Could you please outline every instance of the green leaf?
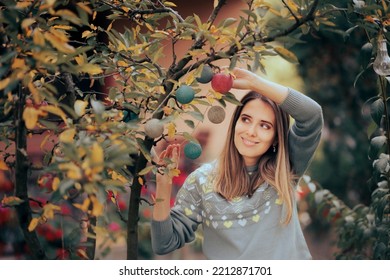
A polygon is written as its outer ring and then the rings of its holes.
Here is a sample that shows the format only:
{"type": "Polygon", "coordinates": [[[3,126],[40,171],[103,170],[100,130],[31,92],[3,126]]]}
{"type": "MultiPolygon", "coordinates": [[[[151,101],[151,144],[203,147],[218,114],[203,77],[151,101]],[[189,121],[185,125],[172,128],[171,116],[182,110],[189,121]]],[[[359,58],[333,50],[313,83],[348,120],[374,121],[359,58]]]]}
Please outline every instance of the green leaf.
{"type": "Polygon", "coordinates": [[[185,120],[185,122],[187,125],[188,126],[193,129],[195,128],[195,125],[193,121],[191,120],[185,120]]]}
{"type": "Polygon", "coordinates": [[[229,92],[225,94],[224,93],[223,98],[224,100],[238,106],[239,106],[243,105],[241,103],[232,93],[229,92]]]}
{"type": "Polygon", "coordinates": [[[283,47],[275,47],[274,50],[283,58],[291,63],[296,64],[300,63],[299,62],[299,61],[295,54],[292,52],[283,47]]]}
{"type": "Polygon", "coordinates": [[[218,26],[218,28],[225,28],[230,26],[237,22],[237,19],[235,18],[227,18],[225,19],[221,22],[220,23],[218,26]]]}
{"type": "Polygon", "coordinates": [[[380,98],[377,99],[377,100],[370,104],[370,113],[372,118],[379,127],[384,113],[384,103],[382,99],[380,98]]]}
{"type": "Polygon", "coordinates": [[[386,136],[378,136],[371,139],[369,150],[369,157],[370,159],[374,159],[376,158],[383,152],[386,147],[387,140],[386,136]]]}
{"type": "Polygon", "coordinates": [[[146,175],[147,174],[152,171],[156,171],[157,169],[158,168],[154,165],[149,165],[151,166],[148,166],[141,170],[138,174],[140,176],[146,175]]]}
{"type": "Polygon", "coordinates": [[[204,118],[204,116],[201,112],[195,111],[191,111],[187,112],[187,113],[196,119],[203,122],[204,118]]]}

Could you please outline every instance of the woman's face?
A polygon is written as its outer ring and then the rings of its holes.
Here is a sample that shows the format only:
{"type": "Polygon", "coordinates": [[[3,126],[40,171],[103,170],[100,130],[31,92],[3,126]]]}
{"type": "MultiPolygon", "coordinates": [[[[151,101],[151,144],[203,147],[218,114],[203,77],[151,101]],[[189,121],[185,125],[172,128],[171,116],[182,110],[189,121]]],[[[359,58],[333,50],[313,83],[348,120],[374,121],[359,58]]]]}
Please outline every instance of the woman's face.
{"type": "Polygon", "coordinates": [[[275,115],[271,106],[260,99],[255,99],[250,101],[244,106],[235,126],[234,143],[238,151],[243,157],[246,166],[252,166],[257,164],[259,158],[269,149],[271,145],[275,143],[276,130],[275,115]]]}

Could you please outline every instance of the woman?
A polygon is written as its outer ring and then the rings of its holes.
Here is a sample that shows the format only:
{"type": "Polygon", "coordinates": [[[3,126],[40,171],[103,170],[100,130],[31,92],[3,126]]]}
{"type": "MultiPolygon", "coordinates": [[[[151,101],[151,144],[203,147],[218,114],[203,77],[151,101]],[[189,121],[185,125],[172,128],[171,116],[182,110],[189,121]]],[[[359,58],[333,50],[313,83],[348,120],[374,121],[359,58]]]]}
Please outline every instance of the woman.
{"type": "MultiPolygon", "coordinates": [[[[190,175],[177,195],[175,206],[170,210],[169,202],[172,180],[168,175],[157,174],[157,187],[156,196],[159,202],[154,206],[152,225],[152,247],[157,254],[164,254],[181,247],[187,242],[194,240],[197,227],[202,223],[204,236],[203,251],[208,259],[311,259],[299,222],[294,192],[294,187],[307,168],[320,140],[323,123],[321,107],[310,98],[294,90],[266,80],[247,70],[236,67],[233,71],[234,79],[233,88],[251,91],[241,100],[242,106],[237,106],[231,121],[225,146],[219,159],[209,164],[204,164],[190,175]],[[289,126],[289,114],[295,119],[294,125],[289,126]]],[[[178,161],[179,145],[170,145],[160,156],[161,161],[167,157],[174,162],[178,161]]]]}

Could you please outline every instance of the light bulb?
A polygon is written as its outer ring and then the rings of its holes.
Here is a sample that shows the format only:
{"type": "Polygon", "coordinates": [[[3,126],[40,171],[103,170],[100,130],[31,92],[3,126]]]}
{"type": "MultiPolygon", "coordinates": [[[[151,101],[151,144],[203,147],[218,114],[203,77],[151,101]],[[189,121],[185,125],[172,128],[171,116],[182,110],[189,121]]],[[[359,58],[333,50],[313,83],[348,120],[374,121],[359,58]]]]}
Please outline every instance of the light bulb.
{"type": "Polygon", "coordinates": [[[387,51],[387,45],[386,40],[383,36],[379,36],[378,42],[377,55],[373,64],[373,68],[376,73],[381,76],[385,76],[390,75],[390,58],[387,51]]]}

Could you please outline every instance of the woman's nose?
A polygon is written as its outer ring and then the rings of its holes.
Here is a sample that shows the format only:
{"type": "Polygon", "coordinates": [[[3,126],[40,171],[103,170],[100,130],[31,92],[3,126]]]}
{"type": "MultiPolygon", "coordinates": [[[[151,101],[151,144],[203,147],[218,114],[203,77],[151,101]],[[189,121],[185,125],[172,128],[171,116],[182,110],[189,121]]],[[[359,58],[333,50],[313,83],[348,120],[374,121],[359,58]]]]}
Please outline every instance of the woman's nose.
{"type": "Polygon", "coordinates": [[[252,136],[256,136],[256,127],[255,125],[251,125],[249,126],[247,131],[248,135],[252,136]]]}

